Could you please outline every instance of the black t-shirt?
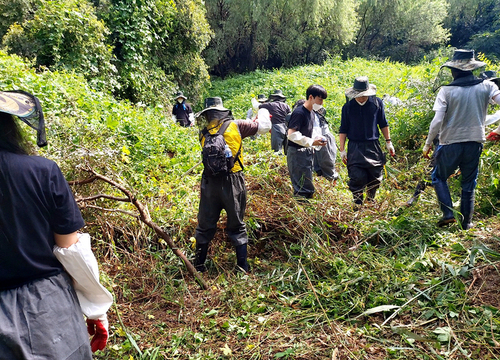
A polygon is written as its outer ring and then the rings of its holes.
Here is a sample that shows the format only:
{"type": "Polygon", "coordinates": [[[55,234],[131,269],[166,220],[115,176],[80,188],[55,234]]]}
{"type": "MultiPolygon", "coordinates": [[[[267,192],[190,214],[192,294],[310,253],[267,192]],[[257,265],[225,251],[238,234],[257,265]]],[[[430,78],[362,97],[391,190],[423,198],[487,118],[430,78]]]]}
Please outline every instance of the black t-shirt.
{"type": "Polygon", "coordinates": [[[351,141],[356,141],[360,142],[377,140],[380,136],[379,129],[389,126],[385,116],[384,106],[382,100],[374,96],[370,96],[364,105],[360,105],[354,98],[345,104],[342,109],[341,124],[339,132],[347,135],[347,138],[351,141]]]}
{"type": "Polygon", "coordinates": [[[40,157],[15,154],[0,150],[0,290],[18,287],[33,280],[59,274],[63,268],[52,252],[55,242],[53,233],[64,234],[70,234],[83,227],[84,223],[82,216],[67,182],[56,163],[50,160],[40,157]]]}
{"type": "Polygon", "coordinates": [[[187,103],[185,101],[181,104],[177,103],[173,106],[172,113],[176,118],[178,123],[185,127],[190,126],[189,114],[193,113],[191,105],[187,103]]]}
{"type": "MultiPolygon", "coordinates": [[[[314,124],[314,112],[307,109],[302,105],[301,105],[294,109],[289,121],[288,128],[301,132],[303,136],[312,137],[312,135],[314,124]]],[[[288,146],[299,148],[304,147],[292,141],[288,141],[288,146]]]]}
{"type": "Polygon", "coordinates": [[[285,122],[286,115],[291,112],[289,105],[283,102],[279,101],[273,102],[260,104],[259,108],[267,109],[271,116],[271,120],[272,124],[284,124],[285,122]]]}

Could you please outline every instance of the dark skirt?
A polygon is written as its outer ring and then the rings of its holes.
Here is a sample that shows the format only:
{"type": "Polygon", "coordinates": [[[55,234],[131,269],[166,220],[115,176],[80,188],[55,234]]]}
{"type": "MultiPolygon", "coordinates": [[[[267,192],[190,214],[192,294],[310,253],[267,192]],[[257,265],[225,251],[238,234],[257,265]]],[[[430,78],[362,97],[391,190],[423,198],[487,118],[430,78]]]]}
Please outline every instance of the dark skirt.
{"type": "Polygon", "coordinates": [[[89,338],[81,309],[70,278],[65,272],[61,274],[33,281],[20,287],[0,292],[0,359],[5,360],[43,360],[92,360],[89,338]]]}

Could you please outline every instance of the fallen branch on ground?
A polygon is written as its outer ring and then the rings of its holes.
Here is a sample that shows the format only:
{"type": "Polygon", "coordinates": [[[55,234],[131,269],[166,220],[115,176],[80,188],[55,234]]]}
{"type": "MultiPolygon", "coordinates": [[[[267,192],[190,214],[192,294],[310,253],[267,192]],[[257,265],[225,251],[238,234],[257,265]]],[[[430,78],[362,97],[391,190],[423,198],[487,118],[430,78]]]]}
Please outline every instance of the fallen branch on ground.
{"type": "Polygon", "coordinates": [[[124,198],[101,194],[85,198],[76,199],[78,203],[94,200],[100,198],[105,198],[123,202],[129,202],[133,204],[138,211],[138,215],[125,211],[117,209],[106,209],[92,205],[88,206],[104,211],[114,211],[126,214],[137,218],[155,231],[155,233],[163,239],[174,253],[177,256],[184,262],[190,274],[194,276],[199,285],[204,289],[208,289],[208,286],[200,274],[194,267],[183,252],[178,249],[169,235],[164,231],[155,223],[151,219],[148,209],[134,196],[132,192],[120,184],[107,177],[97,173],[91,168],[87,168],[83,170],[92,174],[90,178],[78,181],[72,181],[68,183],[71,185],[79,185],[91,183],[94,181],[99,180],[103,181],[111,185],[121,191],[126,197],[124,198]]]}

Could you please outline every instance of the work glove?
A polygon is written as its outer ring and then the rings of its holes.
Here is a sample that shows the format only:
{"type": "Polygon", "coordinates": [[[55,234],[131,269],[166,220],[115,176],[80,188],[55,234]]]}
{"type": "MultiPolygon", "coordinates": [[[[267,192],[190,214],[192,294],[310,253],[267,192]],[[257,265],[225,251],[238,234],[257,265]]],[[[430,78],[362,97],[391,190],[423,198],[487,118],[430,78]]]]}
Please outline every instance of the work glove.
{"type": "Polygon", "coordinates": [[[500,139],[500,134],[495,131],[491,131],[493,132],[490,132],[488,136],[486,138],[487,140],[492,141],[499,141],[500,139]]]}
{"type": "Polygon", "coordinates": [[[428,159],[429,159],[429,154],[431,149],[431,145],[427,144],[425,144],[422,150],[423,154],[424,157],[428,159]]]}
{"type": "Polygon", "coordinates": [[[106,314],[99,319],[86,319],[88,333],[92,336],[91,343],[91,348],[92,352],[96,352],[98,350],[102,350],[105,348],[108,338],[108,323],[106,314]]]}
{"type": "Polygon", "coordinates": [[[387,150],[390,154],[390,155],[394,157],[395,155],[395,150],[393,145],[391,141],[387,141],[389,142],[386,142],[386,146],[387,150]]]}
{"type": "Polygon", "coordinates": [[[346,164],[347,164],[347,152],[344,150],[340,152],[340,156],[343,163],[346,164]]]}

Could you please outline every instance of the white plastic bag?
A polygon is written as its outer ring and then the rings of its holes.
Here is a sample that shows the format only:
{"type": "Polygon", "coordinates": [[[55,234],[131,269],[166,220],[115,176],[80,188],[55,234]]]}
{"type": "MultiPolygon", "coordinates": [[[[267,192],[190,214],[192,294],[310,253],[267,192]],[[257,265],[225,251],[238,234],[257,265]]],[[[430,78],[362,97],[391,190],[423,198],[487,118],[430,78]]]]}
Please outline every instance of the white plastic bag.
{"type": "Polygon", "coordinates": [[[56,257],[61,263],[74,281],[74,287],[80,303],[83,312],[89,319],[98,319],[103,317],[113,302],[113,298],[110,292],[100,284],[98,264],[96,259],[91,249],[90,235],[86,233],[82,234],[78,234],[79,241],[68,248],[62,248],[56,245],[53,250],[56,257]]]}

